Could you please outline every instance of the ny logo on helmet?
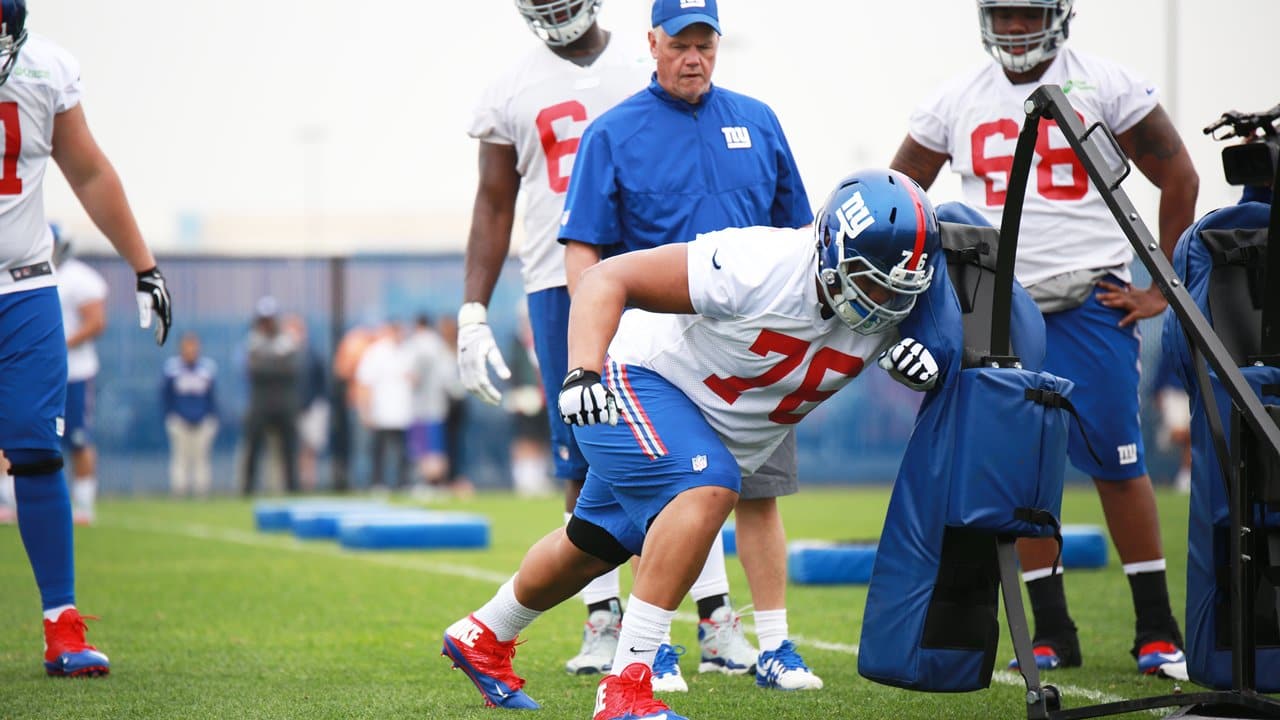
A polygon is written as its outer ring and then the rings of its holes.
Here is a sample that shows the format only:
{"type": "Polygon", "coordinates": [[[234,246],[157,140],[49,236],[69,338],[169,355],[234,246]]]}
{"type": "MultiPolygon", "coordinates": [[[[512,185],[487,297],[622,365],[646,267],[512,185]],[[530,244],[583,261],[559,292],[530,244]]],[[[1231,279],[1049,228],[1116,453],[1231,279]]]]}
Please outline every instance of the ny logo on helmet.
{"type": "Polygon", "coordinates": [[[847,201],[840,206],[838,213],[841,232],[846,240],[851,240],[855,238],[868,227],[874,224],[875,220],[862,197],[861,192],[855,192],[847,201]]]}

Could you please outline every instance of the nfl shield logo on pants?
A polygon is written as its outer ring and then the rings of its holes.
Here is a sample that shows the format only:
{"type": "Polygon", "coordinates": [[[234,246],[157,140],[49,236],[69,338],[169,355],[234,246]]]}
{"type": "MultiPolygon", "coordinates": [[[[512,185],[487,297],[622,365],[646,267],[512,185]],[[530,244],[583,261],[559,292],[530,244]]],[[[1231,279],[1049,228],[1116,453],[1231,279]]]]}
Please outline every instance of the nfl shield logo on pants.
{"type": "Polygon", "coordinates": [[[699,473],[705,470],[708,465],[708,457],[704,454],[699,454],[692,458],[692,470],[699,473]]]}

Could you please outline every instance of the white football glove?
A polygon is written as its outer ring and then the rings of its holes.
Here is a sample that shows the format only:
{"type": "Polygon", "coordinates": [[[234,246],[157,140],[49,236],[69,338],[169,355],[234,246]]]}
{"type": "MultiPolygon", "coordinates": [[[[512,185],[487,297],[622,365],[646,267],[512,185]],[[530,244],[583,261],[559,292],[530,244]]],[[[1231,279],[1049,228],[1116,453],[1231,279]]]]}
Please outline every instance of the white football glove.
{"type": "Polygon", "coordinates": [[[935,359],[925,346],[912,338],[903,338],[879,356],[879,365],[893,378],[904,385],[916,391],[927,391],[935,385],[939,375],[938,366],[935,359]]]}
{"type": "Polygon", "coordinates": [[[558,401],[559,410],[562,420],[569,425],[583,426],[607,423],[615,426],[618,421],[618,414],[615,395],[602,383],[600,373],[577,368],[568,373],[561,388],[558,401]]]}
{"type": "Polygon", "coordinates": [[[459,310],[458,325],[458,361],[460,380],[464,387],[485,402],[497,406],[502,395],[490,380],[488,369],[490,365],[502,380],[510,379],[511,374],[497,345],[487,319],[486,308],[478,303],[467,303],[459,310]]]}

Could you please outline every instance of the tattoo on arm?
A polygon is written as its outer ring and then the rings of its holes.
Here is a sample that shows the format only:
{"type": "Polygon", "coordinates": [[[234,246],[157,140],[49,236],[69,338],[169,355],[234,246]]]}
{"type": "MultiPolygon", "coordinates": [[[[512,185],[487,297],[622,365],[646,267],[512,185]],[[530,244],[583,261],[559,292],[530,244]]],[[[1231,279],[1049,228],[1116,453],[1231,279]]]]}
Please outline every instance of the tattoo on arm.
{"type": "Polygon", "coordinates": [[[1148,158],[1163,162],[1173,159],[1183,148],[1182,142],[1168,115],[1161,107],[1157,106],[1130,131],[1131,140],[1129,149],[1134,160],[1138,162],[1148,158]]]}

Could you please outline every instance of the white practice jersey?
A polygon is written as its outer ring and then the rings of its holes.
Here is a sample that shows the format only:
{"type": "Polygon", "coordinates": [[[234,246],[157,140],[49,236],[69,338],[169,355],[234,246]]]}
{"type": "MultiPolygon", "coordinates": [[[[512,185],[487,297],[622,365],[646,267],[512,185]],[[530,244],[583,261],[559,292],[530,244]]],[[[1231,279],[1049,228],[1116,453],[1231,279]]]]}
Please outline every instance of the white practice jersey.
{"type": "MultiPolygon", "coordinates": [[[[103,277],[94,269],[76,258],[66,258],[55,270],[65,336],[69,338],[81,329],[80,307],[86,304],[105,300],[108,292],[108,287],[103,277]]],[[[93,378],[99,371],[99,362],[94,341],[90,340],[68,349],[68,380],[72,382],[93,378]]]]}
{"type": "Polygon", "coordinates": [[[620,101],[646,87],[653,65],[647,54],[624,46],[615,33],[601,55],[590,66],[582,67],[560,57],[542,43],[486,89],[476,109],[467,134],[484,142],[515,146],[520,183],[526,236],[520,252],[525,292],[530,293],[566,284],[563,247],[557,241],[563,204],[580,138],[588,124],[620,101]]]}
{"type": "MultiPolygon", "coordinates": [[[[1015,146],[1025,117],[1023,103],[1039,84],[1059,85],[1086,127],[1100,121],[1117,135],[1130,129],[1151,112],[1159,101],[1156,87],[1111,61],[1063,48],[1037,83],[1013,85],[999,64],[991,62],[948,83],[913,113],[909,123],[910,136],[926,148],[949,155],[952,170],[961,175],[964,200],[982,212],[995,227],[1000,225],[1015,146]]],[[[1054,121],[1043,120],[1024,203],[1015,274],[1025,287],[1068,271],[1121,266],[1120,276],[1127,281],[1132,251],[1113,216],[1054,121]]]]}
{"type": "Polygon", "coordinates": [[[782,441],[790,428],[822,401],[849,382],[897,337],[896,331],[870,336],[855,334],[837,318],[822,319],[815,278],[817,259],[812,229],[732,228],[705,234],[687,244],[690,298],[698,315],[657,314],[634,309],[626,311],[608,351],[612,360],[653,370],[684,392],[697,406],[737,460],[743,475],[753,473],[782,441]]]}
{"type": "Polygon", "coordinates": [[[53,244],[52,234],[45,217],[42,184],[51,150],[55,116],[76,106],[80,99],[79,66],[71,55],[42,36],[30,33],[6,82],[0,86],[0,123],[3,127],[3,160],[0,164],[0,294],[55,285],[55,279],[49,268],[53,244]]]}

